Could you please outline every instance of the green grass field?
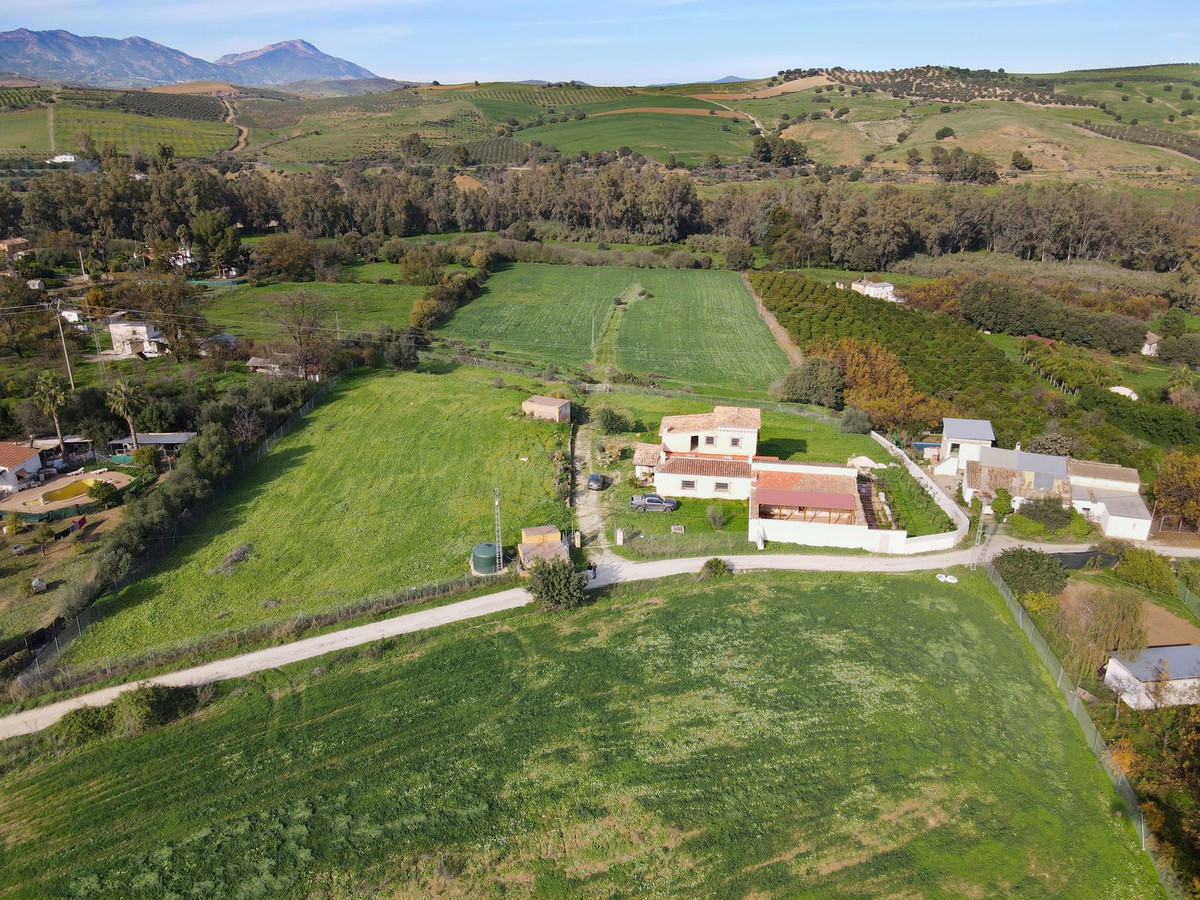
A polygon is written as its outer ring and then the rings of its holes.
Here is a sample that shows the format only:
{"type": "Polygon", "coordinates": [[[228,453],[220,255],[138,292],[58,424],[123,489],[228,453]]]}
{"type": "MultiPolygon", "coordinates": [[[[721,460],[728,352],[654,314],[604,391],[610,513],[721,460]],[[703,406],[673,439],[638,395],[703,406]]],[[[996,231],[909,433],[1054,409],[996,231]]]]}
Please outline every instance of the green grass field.
{"type": "Polygon", "coordinates": [[[723,271],[657,270],[529,264],[513,264],[491,276],[482,295],[457,311],[439,331],[442,336],[473,341],[488,340],[493,350],[509,351],[514,357],[577,367],[612,368],[638,373],[654,373],[676,381],[760,391],[786,371],[786,359],[757,314],[752,298],[738,274],[723,271]],[[614,297],[621,297],[627,305],[622,311],[613,306],[614,297]],[[591,345],[594,322],[596,346],[591,345]],[[650,296],[638,296],[643,288],[650,296]]]}
{"type": "Polygon", "coordinates": [[[540,140],[568,154],[614,150],[626,146],[648,157],[665,162],[672,154],[680,164],[701,164],[714,152],[724,161],[740,160],[750,152],[751,140],[747,132],[751,126],[745,118],[735,124],[731,119],[714,116],[658,113],[627,113],[618,115],[590,117],[586,119],[522,130],[518,135],[522,141],[540,140]],[[721,129],[727,124],[729,131],[721,129]]]}
{"type": "Polygon", "coordinates": [[[178,896],[347,898],[447,897],[524,898],[651,896],[733,898],[1009,897],[1138,900],[1164,896],[1112,792],[1054,686],[983,575],[961,571],[958,585],[939,584],[931,575],[752,575],[703,585],[686,578],[621,590],[580,611],[551,614],[524,609],[226,683],[203,713],[134,738],[107,739],[78,751],[6,761],[0,794],[0,893],[9,898],[178,896]]]}
{"type": "MultiPolygon", "coordinates": [[[[270,339],[278,336],[279,327],[269,319],[275,303],[281,296],[303,292],[313,294],[323,299],[330,309],[330,326],[339,325],[344,332],[361,331],[375,332],[385,325],[397,328],[407,327],[412,305],[425,293],[426,287],[403,285],[385,285],[374,283],[341,283],[306,282],[302,283],[281,283],[218,289],[203,306],[204,314],[210,323],[234,334],[270,339]]],[[[397,267],[390,266],[393,278],[397,267]]]]}
{"type": "Polygon", "coordinates": [[[115,109],[97,109],[77,107],[61,103],[56,106],[54,126],[56,144],[60,152],[73,152],[75,145],[75,136],[81,132],[89,133],[98,146],[114,141],[120,152],[126,154],[138,147],[151,154],[158,143],[171,143],[179,156],[190,157],[210,155],[233,146],[238,132],[234,126],[223,123],[140,115],[115,109]]]}
{"type": "Polygon", "coordinates": [[[351,376],[225,496],[209,508],[201,522],[167,559],[119,596],[100,603],[104,618],[70,648],[73,661],[124,655],[297,614],[466,575],[472,545],[492,538],[493,486],[501,487],[506,542],[515,545],[520,527],[550,523],[567,526],[569,513],[555,497],[555,471],[551,455],[565,438],[565,427],[524,419],[518,409],[527,392],[490,386],[491,372],[464,368],[447,374],[363,374],[351,376]],[[254,553],[231,574],[212,574],[225,555],[250,542],[254,553]]]}
{"type": "Polygon", "coordinates": [[[0,114],[0,156],[22,156],[50,154],[48,110],[44,108],[4,112],[0,114]]]}

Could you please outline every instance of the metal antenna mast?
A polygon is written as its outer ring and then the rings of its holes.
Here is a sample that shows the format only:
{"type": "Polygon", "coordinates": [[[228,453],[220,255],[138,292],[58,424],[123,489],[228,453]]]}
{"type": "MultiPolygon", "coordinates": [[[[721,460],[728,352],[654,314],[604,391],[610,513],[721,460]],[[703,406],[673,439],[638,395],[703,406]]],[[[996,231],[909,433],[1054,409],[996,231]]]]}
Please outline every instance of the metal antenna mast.
{"type": "Polygon", "coordinates": [[[494,490],[495,541],[496,553],[496,573],[498,574],[502,571],[504,566],[503,559],[503,551],[500,512],[500,492],[498,486],[494,490]]]}

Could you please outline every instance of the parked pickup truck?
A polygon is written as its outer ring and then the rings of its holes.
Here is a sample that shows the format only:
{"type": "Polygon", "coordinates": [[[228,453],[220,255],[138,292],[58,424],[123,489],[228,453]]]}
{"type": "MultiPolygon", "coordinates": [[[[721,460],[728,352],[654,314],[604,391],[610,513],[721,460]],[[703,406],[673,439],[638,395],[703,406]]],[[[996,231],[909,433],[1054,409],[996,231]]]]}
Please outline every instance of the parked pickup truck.
{"type": "Polygon", "coordinates": [[[670,512],[676,510],[679,505],[678,501],[663,497],[657,494],[632,495],[630,502],[631,507],[638,512],[651,511],[665,511],[670,512]]]}

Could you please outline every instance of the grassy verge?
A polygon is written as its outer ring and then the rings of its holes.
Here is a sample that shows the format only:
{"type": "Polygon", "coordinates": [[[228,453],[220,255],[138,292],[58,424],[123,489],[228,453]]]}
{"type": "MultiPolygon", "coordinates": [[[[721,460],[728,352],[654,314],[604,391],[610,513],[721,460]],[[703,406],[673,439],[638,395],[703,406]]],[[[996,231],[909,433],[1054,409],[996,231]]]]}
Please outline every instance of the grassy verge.
{"type": "Polygon", "coordinates": [[[1157,881],[1063,703],[983,575],[963,572],[954,587],[922,576],[753,575],[703,585],[686,578],[614,592],[583,611],[555,615],[527,610],[403,638],[221,686],[214,703],[192,717],[132,738],[109,738],[65,755],[49,753],[48,739],[8,746],[1,770],[0,829],[7,837],[0,892],[14,898],[60,895],[125,898],[140,892],[233,895],[363,896],[615,896],[648,889],[665,896],[898,896],[920,883],[925,896],[1160,897],[1157,881]]]}

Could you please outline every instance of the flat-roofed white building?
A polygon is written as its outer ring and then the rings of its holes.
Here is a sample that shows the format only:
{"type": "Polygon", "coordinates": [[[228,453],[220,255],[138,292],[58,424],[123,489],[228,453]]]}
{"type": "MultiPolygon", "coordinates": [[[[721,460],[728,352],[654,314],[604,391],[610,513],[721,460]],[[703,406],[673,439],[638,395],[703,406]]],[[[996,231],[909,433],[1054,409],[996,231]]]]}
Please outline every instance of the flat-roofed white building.
{"type": "Polygon", "coordinates": [[[1200,702],[1200,646],[1188,644],[1147,648],[1132,659],[1113,654],[1105,670],[1104,683],[1117,693],[1119,699],[1132,708],[1140,710],[1159,708],[1166,706],[1193,705],[1200,702]]]}

